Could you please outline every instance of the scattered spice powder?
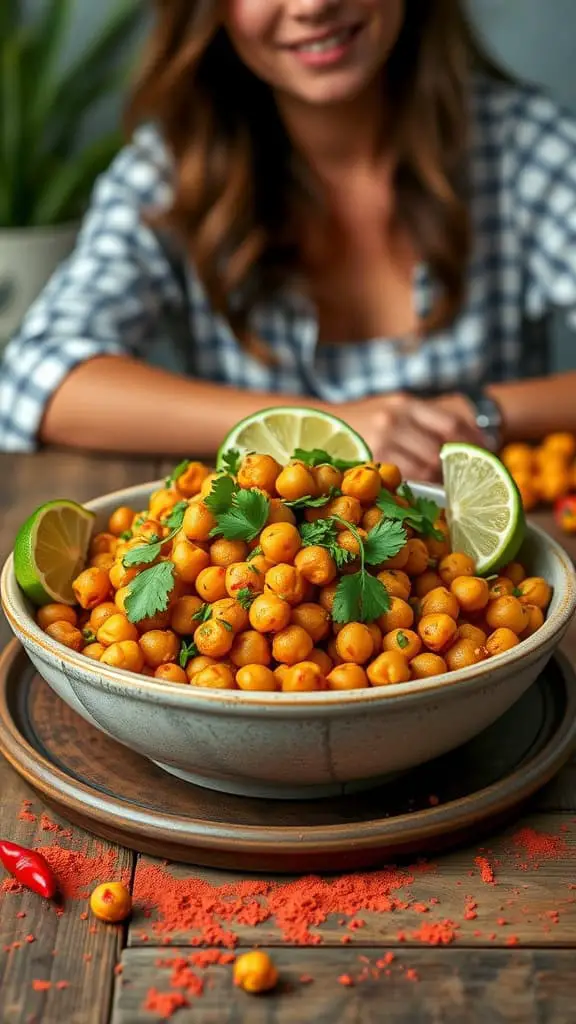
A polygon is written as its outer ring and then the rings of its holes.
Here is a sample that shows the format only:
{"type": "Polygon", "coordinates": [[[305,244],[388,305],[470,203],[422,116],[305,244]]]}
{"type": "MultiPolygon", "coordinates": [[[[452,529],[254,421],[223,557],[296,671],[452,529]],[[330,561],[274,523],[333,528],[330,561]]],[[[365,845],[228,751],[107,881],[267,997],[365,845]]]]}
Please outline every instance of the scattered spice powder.
{"type": "Polygon", "coordinates": [[[412,938],[418,941],[434,946],[451,944],[457,937],[457,931],[459,926],[453,921],[447,919],[440,922],[424,922],[419,929],[412,933],[412,938]]]}
{"type": "Polygon", "coordinates": [[[354,979],[348,974],[343,974],[338,977],[338,981],[342,986],[349,987],[354,987],[354,979]]]}
{"type": "Polygon", "coordinates": [[[564,838],[541,832],[529,827],[524,827],[513,834],[512,839],[515,846],[521,848],[531,861],[536,861],[537,858],[550,859],[566,854],[568,847],[564,838]]]}
{"type": "Polygon", "coordinates": [[[117,877],[118,852],[113,848],[106,848],[95,842],[93,854],[88,854],[87,846],[82,849],[69,849],[56,845],[41,847],[37,852],[44,856],[57,878],[62,895],[68,899],[80,899],[89,897],[92,886],[102,878],[117,877]]]}
{"type": "Polygon", "coordinates": [[[487,858],[483,856],[477,856],[474,860],[480,871],[480,876],[483,883],[492,885],[496,884],[493,868],[487,858]]]}
{"type": "Polygon", "coordinates": [[[419,981],[419,976],[416,970],[412,968],[408,968],[405,973],[406,979],[414,982],[419,981]]]}
{"type": "Polygon", "coordinates": [[[32,982],[32,987],[34,991],[40,992],[49,991],[53,985],[50,981],[39,979],[33,979],[32,982]]]}
{"type": "Polygon", "coordinates": [[[23,821],[32,822],[36,822],[36,815],[29,810],[32,806],[32,801],[28,800],[23,800],[21,806],[18,816],[19,820],[23,821]]]}
{"type": "Polygon", "coordinates": [[[143,1008],[146,1011],[156,1013],[164,1020],[170,1018],[179,1009],[189,1005],[186,999],[181,993],[175,992],[170,992],[164,993],[155,988],[150,988],[147,993],[143,1008]]]}
{"type": "Polygon", "coordinates": [[[55,834],[62,838],[72,838],[73,834],[71,830],[65,828],[53,820],[44,812],[40,815],[40,827],[43,831],[47,831],[55,834]]]}

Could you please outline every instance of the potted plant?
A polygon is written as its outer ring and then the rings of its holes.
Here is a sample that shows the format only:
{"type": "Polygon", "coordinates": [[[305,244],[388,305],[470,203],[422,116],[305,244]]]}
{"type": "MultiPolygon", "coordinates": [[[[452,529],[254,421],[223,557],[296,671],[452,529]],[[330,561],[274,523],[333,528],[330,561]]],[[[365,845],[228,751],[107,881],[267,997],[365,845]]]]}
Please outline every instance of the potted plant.
{"type": "Polygon", "coordinates": [[[141,0],[119,0],[102,29],[68,67],[64,66],[63,53],[75,5],[74,0],[43,0],[40,14],[34,18],[24,11],[24,0],[0,0],[0,343],[8,339],[58,264],[72,250],[79,220],[85,208],[95,179],[105,169],[122,143],[119,131],[100,137],[83,146],[78,145],[86,112],[121,83],[124,76],[117,66],[141,18],[141,0]]]}

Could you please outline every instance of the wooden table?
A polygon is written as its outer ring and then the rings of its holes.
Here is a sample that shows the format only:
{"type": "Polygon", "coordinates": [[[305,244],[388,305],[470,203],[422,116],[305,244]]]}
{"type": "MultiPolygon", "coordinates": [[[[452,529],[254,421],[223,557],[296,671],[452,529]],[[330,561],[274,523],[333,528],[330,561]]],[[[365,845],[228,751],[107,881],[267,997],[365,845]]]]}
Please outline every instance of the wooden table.
{"type": "MultiPolygon", "coordinates": [[[[535,802],[520,825],[562,838],[562,855],[521,865],[512,848],[518,823],[483,844],[496,868],[496,886],[483,883],[475,858],[479,848],[460,850],[437,860],[432,870],[418,874],[409,892],[416,903],[436,895],[440,903],[423,916],[412,907],[386,914],[365,914],[363,926],[351,932],[349,945],[341,942],[342,930],[321,926],[323,945],[304,948],[287,944],[275,924],[242,927],[240,946],[271,945],[283,977],[283,988],[271,997],[254,998],[232,988],[230,967],[216,966],[206,972],[205,994],[174,1014],[176,1024],[303,1024],[305,1020],[347,1024],[433,1024],[488,1024],[513,1021],[519,1024],[567,1024],[576,1020],[576,885],[576,798],[576,764],[573,760],[535,802]],[[422,921],[458,921],[458,939],[449,945],[429,946],[413,938],[422,921]],[[386,952],[394,954],[389,965],[363,981],[386,952]],[[304,984],[302,975],[310,975],[314,980],[304,984]],[[347,974],[356,984],[344,984],[347,974]]],[[[31,894],[0,896],[0,1022],[7,1024],[144,1024],[162,1019],[142,1008],[150,986],[166,992],[171,968],[158,965],[159,960],[190,953],[191,935],[181,935],[168,950],[146,920],[138,919],[124,931],[84,920],[77,905],[58,917],[31,894]]],[[[23,518],[44,500],[64,495],[81,501],[105,492],[161,476],[167,467],[149,460],[109,459],[52,452],[30,457],[0,456],[0,556],[4,557],[23,518]]],[[[0,763],[1,835],[29,846],[46,845],[47,835],[41,826],[42,804],[5,763],[0,763]],[[28,815],[19,818],[24,800],[32,800],[28,815]]],[[[118,862],[134,881],[152,860],[120,849],[118,862]]],[[[176,866],[175,874],[200,876],[219,884],[241,877],[176,866]]],[[[95,843],[76,828],[62,844],[95,843]]],[[[576,658],[576,633],[573,629],[564,648],[576,658]]],[[[554,533],[550,515],[539,514],[538,520],[554,533]]],[[[0,641],[8,640],[6,623],[0,623],[0,641]]]]}

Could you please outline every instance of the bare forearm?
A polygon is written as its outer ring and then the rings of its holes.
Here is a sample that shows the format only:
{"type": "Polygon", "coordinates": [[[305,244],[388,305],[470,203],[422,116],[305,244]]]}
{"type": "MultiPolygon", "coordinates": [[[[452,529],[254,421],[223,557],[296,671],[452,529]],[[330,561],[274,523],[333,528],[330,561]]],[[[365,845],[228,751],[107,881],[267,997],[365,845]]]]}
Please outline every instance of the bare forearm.
{"type": "Polygon", "coordinates": [[[542,378],[491,385],[488,390],[501,407],[504,416],[503,439],[506,442],[517,440],[539,440],[548,433],[560,430],[576,433],[576,371],[542,378]]]}
{"type": "Polygon", "coordinates": [[[104,451],[150,454],[209,456],[216,451],[228,430],[242,418],[260,409],[282,403],[323,407],[317,400],[266,393],[248,392],[186,378],[125,357],[104,356],[78,366],[65,380],[53,397],[45,414],[40,433],[41,442],[104,451]]]}

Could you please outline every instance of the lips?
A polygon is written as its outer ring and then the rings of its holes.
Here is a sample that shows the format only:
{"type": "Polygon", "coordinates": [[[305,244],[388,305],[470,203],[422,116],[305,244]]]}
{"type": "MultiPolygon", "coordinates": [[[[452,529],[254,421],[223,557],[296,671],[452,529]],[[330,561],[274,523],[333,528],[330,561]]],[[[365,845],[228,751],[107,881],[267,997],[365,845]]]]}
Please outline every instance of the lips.
{"type": "Polygon", "coordinates": [[[307,53],[321,53],[330,51],[345,45],[359,32],[361,26],[357,25],[353,25],[337,29],[328,34],[318,37],[290,45],[288,48],[296,52],[307,53]]]}

